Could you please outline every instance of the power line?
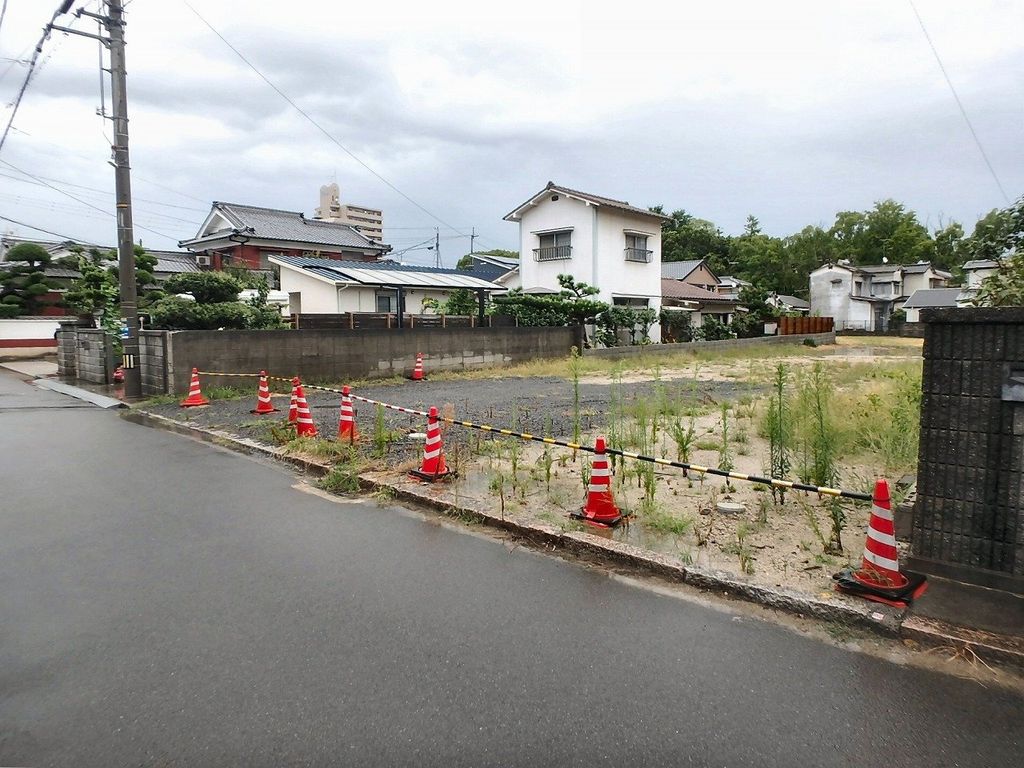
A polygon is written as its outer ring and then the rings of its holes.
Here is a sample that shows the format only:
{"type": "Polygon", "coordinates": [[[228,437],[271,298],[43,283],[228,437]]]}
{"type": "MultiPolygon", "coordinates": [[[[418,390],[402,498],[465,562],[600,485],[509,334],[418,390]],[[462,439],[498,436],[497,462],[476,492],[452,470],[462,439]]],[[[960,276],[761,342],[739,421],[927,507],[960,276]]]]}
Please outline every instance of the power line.
{"type": "Polygon", "coordinates": [[[385,178],[345,146],[299,106],[283,91],[266,76],[233,45],[186,0],[182,0],[185,6],[189,8],[199,19],[205,25],[253,71],[257,75],[291,106],[333,143],[388,187],[401,196],[420,210],[449,229],[463,236],[465,234],[428,210],[385,178]]]}
{"type": "MultiPolygon", "coordinates": [[[[70,151],[64,146],[40,137],[16,127],[10,129],[15,133],[31,138],[33,141],[37,141],[59,149],[64,152],[89,161],[94,162],[97,158],[78,152],[70,151]]],[[[207,205],[209,201],[180,191],[156,181],[133,173],[133,181],[137,180],[142,181],[182,197],[190,199],[207,205]]],[[[202,212],[208,212],[208,209],[202,209],[202,212]]]]}
{"type": "MultiPolygon", "coordinates": [[[[106,209],[101,208],[90,203],[43,180],[42,178],[15,166],[6,160],[0,159],[0,163],[39,182],[43,185],[89,208],[99,211],[107,216],[116,218],[115,214],[106,209]]],[[[138,227],[146,231],[177,243],[178,239],[169,235],[152,229],[139,224],[138,227]]]]}
{"type": "Polygon", "coordinates": [[[2,149],[19,108],[25,92],[33,75],[44,44],[51,34],[51,28],[54,21],[69,10],[73,0],[62,0],[60,4],[51,17],[50,21],[43,29],[43,33],[36,45],[29,63],[27,73],[15,99],[9,120],[0,139],[0,152],[2,149]]]}
{"type": "Polygon", "coordinates": [[[58,237],[84,245],[94,245],[94,244],[77,238],[28,224],[2,215],[0,215],[0,220],[4,220],[29,229],[58,237]]]}
{"type": "MultiPolygon", "coordinates": [[[[37,178],[71,187],[110,196],[114,196],[115,193],[101,189],[73,183],[51,177],[40,176],[37,178]]],[[[134,197],[133,195],[133,201],[155,204],[165,207],[207,214],[209,210],[192,207],[172,204],[163,201],[134,197]]],[[[0,173],[0,177],[7,178],[24,183],[42,186],[40,182],[20,178],[6,174],[0,173]]]]}
{"type": "Polygon", "coordinates": [[[1007,204],[1009,204],[1010,200],[990,160],[959,96],[948,73],[916,7],[913,0],[907,0],[916,17],[922,31],[963,118],[986,165],[1007,204]]]}
{"type": "Polygon", "coordinates": [[[3,22],[5,17],[8,4],[8,0],[3,0],[2,7],[0,7],[0,30],[2,30],[3,22]]]}

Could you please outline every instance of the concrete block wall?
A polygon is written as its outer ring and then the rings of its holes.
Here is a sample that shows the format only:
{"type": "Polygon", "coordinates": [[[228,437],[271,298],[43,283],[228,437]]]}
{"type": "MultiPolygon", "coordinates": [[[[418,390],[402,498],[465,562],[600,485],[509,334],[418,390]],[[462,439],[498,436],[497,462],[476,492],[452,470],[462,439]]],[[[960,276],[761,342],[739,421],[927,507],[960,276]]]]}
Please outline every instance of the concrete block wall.
{"type": "Polygon", "coordinates": [[[999,309],[947,309],[922,311],[922,318],[927,324],[925,336],[917,496],[913,514],[911,567],[924,572],[1024,594],[1024,308],[999,309]],[[1017,377],[1022,383],[1015,388],[1012,382],[1017,377]]]}
{"type": "Polygon", "coordinates": [[[101,384],[109,383],[113,370],[111,365],[113,354],[113,346],[112,339],[101,329],[78,328],[76,336],[77,378],[88,383],[101,384]]]}
{"type": "Polygon", "coordinates": [[[170,334],[165,331],[141,331],[140,336],[140,369],[142,392],[144,396],[151,396],[167,393],[168,377],[167,341],[170,334]]]}
{"type": "Polygon", "coordinates": [[[426,371],[457,370],[506,365],[536,359],[566,356],[573,346],[581,347],[581,330],[577,328],[435,328],[431,329],[356,330],[208,331],[180,331],[169,334],[167,348],[169,385],[174,393],[187,392],[192,366],[207,371],[236,372],[255,372],[265,370],[272,375],[289,377],[298,375],[309,381],[326,380],[337,382],[359,378],[382,378],[411,373],[417,351],[424,353],[426,371]]]}
{"type": "Polygon", "coordinates": [[[62,377],[73,379],[77,378],[78,373],[77,356],[77,327],[72,325],[62,325],[58,333],[58,348],[57,353],[58,375],[62,377]]]}

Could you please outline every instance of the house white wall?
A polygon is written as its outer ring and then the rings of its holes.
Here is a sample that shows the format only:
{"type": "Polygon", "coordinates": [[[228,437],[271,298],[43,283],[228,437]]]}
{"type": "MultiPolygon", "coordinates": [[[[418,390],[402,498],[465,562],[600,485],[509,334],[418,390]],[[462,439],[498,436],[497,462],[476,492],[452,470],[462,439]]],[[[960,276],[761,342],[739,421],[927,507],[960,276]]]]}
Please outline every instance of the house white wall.
{"type": "Polygon", "coordinates": [[[836,265],[826,265],[813,271],[810,276],[810,315],[834,318],[838,330],[846,327],[843,323],[850,313],[851,298],[853,287],[853,276],[849,269],[836,265]]]}
{"type": "MultiPolygon", "coordinates": [[[[658,312],[661,306],[661,227],[658,219],[587,203],[553,191],[560,198],[553,202],[549,195],[522,213],[520,224],[520,283],[525,290],[538,287],[559,291],[558,274],[568,274],[599,289],[598,299],[611,304],[616,297],[648,299],[648,306],[658,312]],[[571,259],[540,262],[535,260],[534,249],[539,247],[541,233],[571,230],[571,259]],[[647,263],[626,261],[625,254],[627,232],[647,235],[647,248],[653,251],[651,261],[647,263]]],[[[656,324],[651,332],[652,341],[660,341],[660,327],[656,324]]]]}
{"type": "Polygon", "coordinates": [[[979,268],[965,269],[964,272],[967,289],[976,289],[980,288],[983,281],[998,272],[998,267],[987,267],[985,268],[979,268]]]}

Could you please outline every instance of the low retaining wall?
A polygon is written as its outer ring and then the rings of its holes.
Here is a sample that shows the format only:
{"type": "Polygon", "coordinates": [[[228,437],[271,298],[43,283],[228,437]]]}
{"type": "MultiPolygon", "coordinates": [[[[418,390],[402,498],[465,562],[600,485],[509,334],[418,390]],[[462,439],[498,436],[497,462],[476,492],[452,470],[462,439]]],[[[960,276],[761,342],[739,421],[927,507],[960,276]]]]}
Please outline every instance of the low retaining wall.
{"type": "Polygon", "coordinates": [[[705,349],[737,348],[784,344],[802,344],[805,339],[811,339],[816,345],[835,344],[836,332],[814,334],[761,337],[712,341],[699,341],[682,343],[615,347],[603,349],[587,349],[582,353],[586,356],[593,356],[605,358],[622,358],[652,355],[669,355],[705,349]]]}
{"type": "MultiPolygon", "coordinates": [[[[266,370],[273,375],[286,376],[299,375],[308,380],[342,381],[361,378],[381,378],[411,373],[417,351],[424,354],[427,371],[467,369],[506,365],[537,359],[567,356],[573,346],[581,347],[581,328],[468,328],[335,331],[293,330],[271,331],[202,331],[152,332],[166,335],[164,373],[169,391],[176,393],[187,392],[191,367],[212,371],[235,372],[255,372],[266,370]]],[[[155,383],[158,378],[155,364],[147,377],[155,383]]]]}
{"type": "Polygon", "coordinates": [[[57,345],[55,334],[59,327],[57,319],[50,317],[25,317],[0,320],[0,360],[20,358],[29,358],[55,354],[57,345]]]}

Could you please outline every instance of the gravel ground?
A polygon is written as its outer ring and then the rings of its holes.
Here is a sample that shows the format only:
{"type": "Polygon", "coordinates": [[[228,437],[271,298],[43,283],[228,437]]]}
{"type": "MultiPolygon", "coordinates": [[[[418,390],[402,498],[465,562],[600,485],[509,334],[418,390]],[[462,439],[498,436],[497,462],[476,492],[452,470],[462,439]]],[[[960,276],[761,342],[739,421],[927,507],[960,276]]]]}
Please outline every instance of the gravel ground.
{"type": "MultiPolygon", "coordinates": [[[[573,390],[571,381],[555,377],[529,378],[477,379],[415,382],[361,387],[354,394],[392,404],[424,410],[435,404],[443,413],[449,404],[448,414],[464,419],[539,434],[550,424],[552,435],[562,438],[572,438],[573,390]]],[[[286,386],[276,381],[274,401],[281,413],[260,417],[249,413],[255,405],[255,380],[252,398],[236,400],[213,400],[209,406],[183,409],[175,403],[146,406],[146,410],[179,419],[186,419],[200,426],[220,428],[254,439],[268,439],[267,425],[286,418],[290,394],[275,395],[286,386]]],[[[714,404],[760,393],[760,387],[735,381],[700,381],[695,391],[690,381],[666,381],[661,384],[668,396],[684,399],[698,398],[702,403],[714,404]]],[[[580,383],[581,430],[586,431],[606,425],[612,386],[608,384],[580,383]]],[[[339,395],[307,389],[306,393],[313,417],[321,436],[330,437],[336,435],[339,410],[339,395]]],[[[423,431],[426,427],[423,419],[385,410],[386,422],[390,428],[406,431],[423,431]]],[[[371,434],[373,427],[375,406],[356,401],[357,424],[362,434],[371,434]]],[[[624,398],[640,398],[654,392],[654,382],[621,384],[624,398]]],[[[466,439],[470,430],[448,428],[445,440],[449,443],[466,439]]]]}

